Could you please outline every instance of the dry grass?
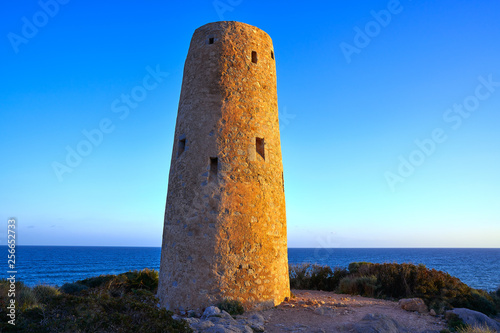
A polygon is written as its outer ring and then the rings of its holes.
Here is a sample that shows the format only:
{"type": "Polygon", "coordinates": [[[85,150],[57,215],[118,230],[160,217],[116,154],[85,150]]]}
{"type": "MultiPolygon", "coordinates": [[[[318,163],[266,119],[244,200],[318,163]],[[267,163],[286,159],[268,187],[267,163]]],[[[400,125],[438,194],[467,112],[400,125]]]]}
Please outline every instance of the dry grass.
{"type": "Polygon", "coordinates": [[[495,333],[496,331],[490,329],[490,328],[483,326],[471,326],[469,325],[465,327],[457,329],[457,332],[460,333],[495,333]]]}

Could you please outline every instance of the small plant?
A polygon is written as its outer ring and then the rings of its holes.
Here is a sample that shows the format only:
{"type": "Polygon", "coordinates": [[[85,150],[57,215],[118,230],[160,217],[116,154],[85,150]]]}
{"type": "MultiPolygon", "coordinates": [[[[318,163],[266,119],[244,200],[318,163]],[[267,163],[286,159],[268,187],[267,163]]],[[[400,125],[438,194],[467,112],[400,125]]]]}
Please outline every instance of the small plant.
{"type": "Polygon", "coordinates": [[[143,290],[147,290],[153,293],[156,293],[159,278],[158,276],[158,272],[154,270],[145,269],[141,271],[132,271],[114,276],[112,279],[108,279],[108,282],[104,285],[106,290],[108,290],[111,295],[115,297],[122,295],[131,291],[140,289],[143,290]]]}
{"type": "Polygon", "coordinates": [[[18,304],[18,306],[22,309],[28,309],[39,306],[38,305],[37,299],[35,295],[35,294],[32,289],[27,286],[22,282],[16,282],[16,296],[18,304]]]}
{"type": "Polygon", "coordinates": [[[32,288],[36,298],[39,302],[45,302],[50,299],[54,298],[56,296],[60,295],[61,292],[55,287],[46,285],[38,285],[32,288]]]}
{"type": "Polygon", "coordinates": [[[495,333],[496,331],[492,330],[488,327],[482,326],[471,326],[469,325],[463,328],[458,328],[457,331],[459,333],[495,333]]]}
{"type": "Polygon", "coordinates": [[[227,312],[232,316],[240,315],[244,313],[244,308],[240,301],[234,300],[228,300],[226,299],[216,305],[221,311],[223,310],[227,312]]]}
{"type": "Polygon", "coordinates": [[[464,322],[459,316],[454,313],[447,313],[446,319],[447,319],[448,326],[450,330],[450,331],[454,332],[460,329],[465,329],[466,327],[465,323],[464,322]]]}

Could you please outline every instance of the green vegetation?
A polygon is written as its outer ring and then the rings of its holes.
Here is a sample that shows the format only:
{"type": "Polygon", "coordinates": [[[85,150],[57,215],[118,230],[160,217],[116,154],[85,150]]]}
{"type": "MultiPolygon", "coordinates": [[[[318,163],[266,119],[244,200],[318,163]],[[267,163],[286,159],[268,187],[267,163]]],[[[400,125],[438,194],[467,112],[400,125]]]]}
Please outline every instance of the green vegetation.
{"type": "Polygon", "coordinates": [[[464,307],[490,315],[496,315],[500,309],[500,288],[495,292],[488,293],[483,290],[474,289],[461,282],[459,279],[441,271],[427,269],[424,265],[402,264],[375,264],[363,262],[350,263],[347,270],[343,268],[337,268],[331,269],[330,267],[310,264],[290,265],[290,282],[291,288],[320,290],[389,299],[396,299],[416,297],[422,298],[427,305],[438,313],[442,313],[446,310],[456,307],[464,307]]]}
{"type": "MultiPolygon", "coordinates": [[[[42,285],[31,288],[20,282],[16,282],[16,326],[12,326],[3,319],[0,323],[0,332],[6,332],[142,332],[192,332],[184,321],[177,321],[172,318],[172,313],[157,307],[158,300],[155,296],[158,283],[158,271],[145,269],[141,271],[129,272],[117,275],[105,275],[66,284],[58,288],[42,285]]],[[[10,283],[6,280],[0,280],[0,316],[6,319],[7,293],[10,283]]]]}
{"type": "Polygon", "coordinates": [[[241,302],[240,302],[236,300],[225,300],[216,305],[221,311],[223,310],[227,312],[231,315],[233,316],[240,315],[244,313],[244,308],[241,302]]]}
{"type": "Polygon", "coordinates": [[[368,276],[345,277],[341,280],[339,285],[338,290],[341,293],[355,295],[367,295],[373,298],[378,288],[378,281],[376,277],[372,275],[368,276]]]}
{"type": "Polygon", "coordinates": [[[465,329],[467,326],[461,318],[457,315],[453,313],[449,313],[448,315],[447,313],[447,321],[448,327],[450,330],[450,331],[454,332],[458,330],[465,329]]]}
{"type": "Polygon", "coordinates": [[[344,268],[339,268],[337,267],[332,270],[330,267],[313,264],[302,264],[298,265],[289,265],[290,285],[291,289],[307,289],[312,290],[335,291],[339,285],[341,279],[347,276],[350,273],[344,268]]]}

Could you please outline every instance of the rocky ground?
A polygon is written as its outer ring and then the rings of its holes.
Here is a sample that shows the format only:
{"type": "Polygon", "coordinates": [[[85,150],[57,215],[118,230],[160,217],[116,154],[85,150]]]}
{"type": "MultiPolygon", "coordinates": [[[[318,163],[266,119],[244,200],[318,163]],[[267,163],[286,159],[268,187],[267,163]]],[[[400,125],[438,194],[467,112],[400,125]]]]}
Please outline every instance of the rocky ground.
{"type": "Polygon", "coordinates": [[[202,318],[187,318],[192,328],[198,332],[218,332],[222,333],[251,332],[345,332],[391,332],[438,332],[446,327],[446,323],[442,317],[431,315],[423,305],[417,302],[410,301],[405,304],[391,301],[319,291],[292,290],[295,297],[274,308],[256,313],[250,313],[234,318],[214,307],[207,308],[202,318]]]}
{"type": "Polygon", "coordinates": [[[266,332],[406,332],[438,332],[446,327],[444,320],[439,317],[431,316],[425,309],[421,310],[417,305],[414,309],[422,312],[403,310],[398,302],[356,296],[337,294],[331,292],[294,290],[295,297],[274,309],[268,310],[262,313],[266,321],[266,332]]]}

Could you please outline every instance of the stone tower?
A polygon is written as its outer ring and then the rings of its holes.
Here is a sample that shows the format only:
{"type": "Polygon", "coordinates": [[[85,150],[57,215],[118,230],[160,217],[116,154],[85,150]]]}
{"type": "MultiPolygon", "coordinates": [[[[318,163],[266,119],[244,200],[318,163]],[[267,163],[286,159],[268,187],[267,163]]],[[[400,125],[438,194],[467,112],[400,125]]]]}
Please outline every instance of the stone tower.
{"type": "Polygon", "coordinates": [[[204,25],[196,30],[192,38],[185,65],[176,125],[168,188],[164,227],[158,295],[162,306],[170,310],[198,310],[227,298],[241,301],[247,309],[263,308],[280,304],[290,293],[289,287],[284,183],[278,117],[275,59],[271,38],[262,30],[244,23],[223,21],[204,25]]]}

